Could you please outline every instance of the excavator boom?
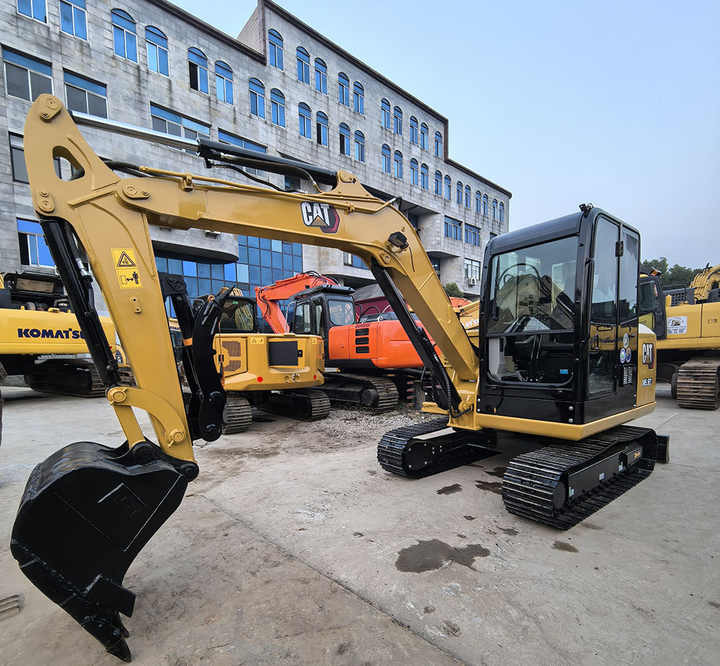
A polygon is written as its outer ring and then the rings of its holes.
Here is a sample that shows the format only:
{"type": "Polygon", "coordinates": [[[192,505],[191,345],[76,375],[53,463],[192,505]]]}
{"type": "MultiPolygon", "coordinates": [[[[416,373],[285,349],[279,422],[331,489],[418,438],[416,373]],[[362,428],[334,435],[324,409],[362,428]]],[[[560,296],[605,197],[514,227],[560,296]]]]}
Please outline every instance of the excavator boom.
{"type": "MultiPolygon", "coordinates": [[[[44,93],[32,105],[25,124],[25,154],[34,205],[56,265],[126,439],[117,449],[86,441],[66,446],[34,469],[24,493],[12,533],[11,550],[28,577],[118,657],[130,661],[125,629],[118,614],[131,615],[135,597],[121,582],[135,555],[180,503],[188,482],[199,473],[192,451],[192,439],[215,440],[221,433],[225,396],[214,362],[212,347],[227,293],[206,301],[182,331],[192,394],[186,401],[182,396],[148,224],[262,236],[341,249],[360,256],[369,266],[401,318],[426,365],[437,373],[445,390],[438,400],[454,413],[470,410],[474,404],[479,358],[459,322],[412,225],[393,206],[370,195],[352,174],[327,172],[277,158],[263,158],[234,147],[202,140],[195,143],[180,139],[183,148],[195,147],[208,165],[237,170],[243,165],[297,175],[335,185],[331,190],[305,194],[241,184],[226,179],[156,170],[127,164],[106,164],[96,155],[59,99],[44,93]],[[102,292],[137,385],[124,385],[81,269],[85,257],[102,292]],[[425,323],[453,369],[447,369],[407,312],[400,291],[425,323]],[[59,180],[53,166],[54,157],[68,160],[80,176],[70,181],[59,180]],[[151,442],[134,415],[134,408],[148,412],[155,437],[151,442]],[[131,173],[129,178],[120,178],[111,167],[131,173]]],[[[165,143],[176,140],[153,132],[86,117],[86,123],[165,143]]]]}

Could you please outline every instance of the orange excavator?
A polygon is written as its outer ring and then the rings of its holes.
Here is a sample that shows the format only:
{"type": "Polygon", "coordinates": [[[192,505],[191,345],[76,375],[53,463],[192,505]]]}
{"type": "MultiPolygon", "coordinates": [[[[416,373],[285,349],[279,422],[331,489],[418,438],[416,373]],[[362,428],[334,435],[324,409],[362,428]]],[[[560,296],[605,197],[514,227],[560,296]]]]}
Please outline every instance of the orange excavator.
{"type": "Polygon", "coordinates": [[[325,368],[335,368],[337,372],[326,372],[324,389],[333,403],[366,407],[378,411],[386,411],[397,406],[401,391],[405,397],[420,383],[424,365],[392,310],[366,318],[372,320],[357,322],[352,296],[353,288],[339,285],[334,279],[315,272],[307,272],[256,289],[256,299],[262,315],[275,333],[315,334],[322,337],[325,344],[325,368]],[[292,299],[287,309],[287,318],[281,309],[280,301],[292,299]]]}

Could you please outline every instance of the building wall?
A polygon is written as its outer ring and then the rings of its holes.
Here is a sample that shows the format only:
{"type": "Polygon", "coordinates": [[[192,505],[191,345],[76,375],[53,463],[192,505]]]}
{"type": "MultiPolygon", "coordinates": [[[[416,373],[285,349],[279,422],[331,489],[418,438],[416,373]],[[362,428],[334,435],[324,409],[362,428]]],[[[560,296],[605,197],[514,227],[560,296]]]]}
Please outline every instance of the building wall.
{"type": "MultiPolygon", "coordinates": [[[[355,172],[363,183],[401,201],[401,211],[414,214],[426,250],[439,263],[442,282],[457,282],[470,296],[477,291],[462,279],[463,256],[481,258],[483,248],[443,238],[444,215],[481,227],[483,247],[490,234],[508,230],[509,193],[448,160],[446,152],[448,120],[400,89],[273,4],[261,0],[237,40],[161,0],[87,1],[87,41],[67,34],[60,30],[59,3],[48,0],[45,24],[18,14],[16,0],[0,0],[1,44],[52,64],[54,93],[66,101],[62,71],[67,70],[107,85],[108,118],[150,128],[152,103],[211,126],[210,137],[216,140],[220,129],[266,146],[268,152],[282,154],[322,166],[355,172]],[[132,62],[114,54],[110,10],[116,7],[127,11],[136,22],[138,62],[132,62]],[[149,70],[145,46],[145,26],[161,28],[169,40],[169,77],[149,70]],[[190,89],[186,51],[193,46],[203,50],[209,61],[209,95],[190,89]],[[354,130],[365,133],[365,163],[356,161],[352,144],[350,158],[340,154],[338,126],[342,121],[354,130]],[[218,100],[214,92],[214,61],[223,60],[233,69],[233,105],[218,100]],[[505,204],[505,221],[494,224],[473,212],[476,189],[505,204]],[[403,136],[381,127],[380,100],[385,98],[403,110],[403,136]],[[267,31],[274,27],[284,38],[284,70],[266,64],[267,31]],[[252,76],[264,82],[266,93],[265,120],[250,113],[248,81],[252,76]],[[381,145],[403,152],[403,180],[381,172],[381,145]],[[270,89],[279,88],[286,97],[286,127],[274,126],[270,117],[270,89]],[[429,151],[409,143],[409,116],[429,125],[429,151]],[[311,55],[310,85],[297,82],[296,46],[303,45],[311,55]],[[410,158],[429,166],[429,191],[410,184],[410,158]],[[312,140],[298,135],[298,103],[306,102],[312,110],[312,140]],[[452,177],[451,201],[433,195],[433,175],[436,169],[452,177]],[[322,57],[328,68],[328,94],[315,91],[313,59],[322,57]],[[324,111],[329,117],[329,146],[319,146],[316,140],[316,112],[324,111]],[[455,205],[455,184],[458,179],[471,185],[473,197],[471,209],[455,205]],[[350,78],[350,107],[338,103],[337,76],[341,70],[350,78]],[[361,82],[365,92],[365,114],[352,111],[352,83],[361,82]],[[432,153],[435,130],[443,132],[444,154],[438,158],[432,153]]],[[[204,172],[202,160],[185,152],[85,128],[84,133],[98,155],[180,171],[204,172]]],[[[34,218],[27,185],[13,182],[8,158],[0,161],[0,270],[20,269],[16,217],[34,218]]],[[[231,235],[151,228],[151,235],[159,251],[198,257],[205,261],[235,261],[238,255],[238,240],[231,235]]],[[[303,266],[359,284],[373,279],[367,269],[346,265],[340,251],[305,246],[303,250],[303,266]]],[[[6,94],[4,76],[0,82],[0,142],[7,144],[7,131],[21,134],[30,103],[6,94]]],[[[265,176],[279,186],[285,181],[279,176],[265,176]]]]}

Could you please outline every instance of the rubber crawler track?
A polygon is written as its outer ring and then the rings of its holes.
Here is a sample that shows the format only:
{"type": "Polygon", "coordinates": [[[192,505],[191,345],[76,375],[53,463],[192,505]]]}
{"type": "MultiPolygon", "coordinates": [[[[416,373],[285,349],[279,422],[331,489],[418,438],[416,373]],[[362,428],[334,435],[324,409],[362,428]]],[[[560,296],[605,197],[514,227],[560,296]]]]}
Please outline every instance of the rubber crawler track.
{"type": "Polygon", "coordinates": [[[628,426],[620,426],[573,444],[556,439],[548,446],[518,456],[509,462],[503,479],[502,494],[505,507],[510,513],[563,530],[568,529],[608,504],[651,474],[655,464],[655,434],[652,430],[628,426]],[[617,475],[576,500],[569,500],[560,508],[555,507],[553,499],[555,489],[565,482],[568,473],[581,469],[611,453],[615,449],[645,439],[642,458],[629,471],[617,475]]]}
{"type": "Polygon", "coordinates": [[[229,392],[226,395],[226,404],[223,413],[223,427],[222,431],[224,435],[236,433],[246,430],[252,421],[252,407],[247,399],[235,393],[229,392]]]}
{"type": "Polygon", "coordinates": [[[386,432],[377,446],[377,459],[382,468],[394,474],[411,478],[420,478],[460,466],[488,456],[488,449],[481,446],[492,446],[492,439],[477,432],[456,431],[427,444],[419,440],[411,441],[417,437],[447,428],[447,416],[425,422],[402,427],[386,432]],[[411,460],[412,447],[420,445],[431,463],[413,468],[411,460]],[[473,442],[476,446],[469,446],[467,442],[473,442]]]}

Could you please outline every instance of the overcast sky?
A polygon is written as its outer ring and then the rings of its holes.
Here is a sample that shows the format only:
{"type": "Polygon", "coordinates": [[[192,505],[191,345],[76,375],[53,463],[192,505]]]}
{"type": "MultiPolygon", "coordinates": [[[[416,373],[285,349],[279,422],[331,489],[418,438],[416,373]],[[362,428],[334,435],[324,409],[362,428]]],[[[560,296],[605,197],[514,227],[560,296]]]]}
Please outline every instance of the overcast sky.
{"type": "MultiPolygon", "coordinates": [[[[593,202],[641,229],[645,259],[665,255],[671,262],[694,266],[720,262],[720,2],[646,0],[590,2],[510,2],[365,0],[361,3],[329,3],[325,0],[280,0],[282,6],[450,119],[449,148],[450,156],[511,191],[510,230],[572,212],[580,202],[593,202]]],[[[183,8],[236,37],[255,6],[255,0],[176,0],[183,8]]]]}

